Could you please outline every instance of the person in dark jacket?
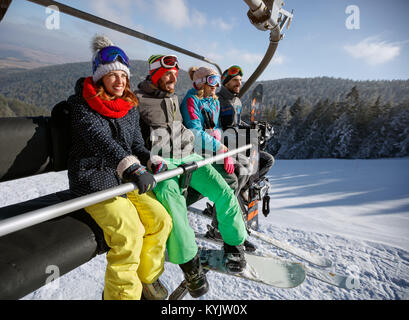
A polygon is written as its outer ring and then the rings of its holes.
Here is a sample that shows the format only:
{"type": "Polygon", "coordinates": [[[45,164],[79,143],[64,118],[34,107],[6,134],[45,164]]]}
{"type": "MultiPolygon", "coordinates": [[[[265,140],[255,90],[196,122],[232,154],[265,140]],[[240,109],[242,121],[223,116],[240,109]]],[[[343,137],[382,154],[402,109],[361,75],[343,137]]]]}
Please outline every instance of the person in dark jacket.
{"type": "MultiPolygon", "coordinates": [[[[221,141],[223,133],[220,127],[220,104],[216,93],[216,89],[220,84],[220,77],[216,70],[209,67],[191,67],[188,72],[190,77],[193,82],[193,88],[188,91],[183,100],[180,107],[184,125],[195,133],[195,137],[201,147],[203,153],[213,153],[228,149],[221,141]]],[[[222,176],[228,184],[234,191],[237,197],[242,188],[246,185],[250,175],[250,171],[240,162],[248,162],[246,155],[237,155],[241,158],[234,162],[233,157],[226,157],[222,163],[214,163],[213,166],[222,176]]],[[[207,214],[212,215],[212,226],[215,227],[207,232],[208,236],[220,239],[221,236],[217,229],[218,227],[217,212],[214,207],[208,207],[205,211],[212,211],[207,214]]],[[[255,251],[255,246],[246,239],[244,245],[247,251],[255,251]]]]}
{"type": "MultiPolygon", "coordinates": [[[[142,124],[148,134],[145,139],[152,147],[152,153],[163,156],[170,170],[182,164],[203,159],[200,155],[194,153],[194,134],[183,125],[177,97],[174,93],[179,69],[177,58],[171,55],[153,55],[148,60],[150,72],[146,79],[139,84],[136,94],[140,104],[139,109],[142,124]]],[[[201,266],[194,231],[189,225],[186,201],[179,183],[179,176],[159,183],[154,191],[158,199],[166,208],[172,217],[173,227],[167,245],[167,251],[170,262],[177,264],[181,267],[184,274],[189,292],[192,297],[198,297],[208,292],[208,282],[201,266]]],[[[240,207],[232,189],[228,185],[220,174],[210,164],[202,167],[193,172],[191,179],[190,186],[216,204],[219,229],[222,234],[227,261],[226,266],[232,272],[239,272],[243,270],[246,264],[243,247],[242,245],[247,236],[245,225],[241,215],[240,207]]]]}
{"type": "Polygon", "coordinates": [[[104,299],[117,300],[140,299],[143,291],[146,296],[158,290],[157,298],[166,298],[167,291],[158,279],[164,269],[164,255],[167,241],[172,225],[170,216],[151,191],[156,183],[151,173],[146,170],[145,165],[154,173],[167,166],[161,157],[152,157],[149,151],[145,148],[139,125],[138,100],[129,88],[129,63],[127,55],[106,37],[98,36],[93,39],[94,56],[93,61],[93,77],[78,79],[75,89],[75,94],[68,98],[71,109],[71,124],[72,144],[68,165],[69,188],[74,195],[80,196],[118,186],[124,181],[134,182],[139,190],[84,208],[104,231],[104,237],[110,249],[107,255],[107,264],[105,278],[104,299]]]}
{"type": "MultiPolygon", "coordinates": [[[[242,104],[238,95],[241,89],[243,73],[241,67],[234,65],[224,71],[221,78],[222,86],[220,90],[217,94],[219,98],[221,110],[220,115],[220,123],[223,130],[225,130],[230,127],[234,127],[238,129],[249,129],[251,126],[241,119],[242,104]]],[[[259,164],[258,166],[259,170],[258,174],[259,178],[263,178],[268,172],[274,164],[274,157],[269,153],[259,150],[259,164]]],[[[245,190],[243,190],[245,194],[245,190]]]]}

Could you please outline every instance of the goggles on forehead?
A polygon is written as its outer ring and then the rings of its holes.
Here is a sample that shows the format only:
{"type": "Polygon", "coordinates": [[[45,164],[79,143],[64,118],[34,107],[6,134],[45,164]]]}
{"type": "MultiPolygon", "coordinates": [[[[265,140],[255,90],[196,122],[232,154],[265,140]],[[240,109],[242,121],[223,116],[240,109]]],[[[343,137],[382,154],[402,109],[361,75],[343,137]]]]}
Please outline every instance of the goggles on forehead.
{"type": "Polygon", "coordinates": [[[222,76],[222,80],[223,80],[229,76],[234,77],[238,75],[243,76],[243,72],[241,68],[240,67],[235,65],[231,67],[224,72],[222,76]]]}
{"type": "Polygon", "coordinates": [[[177,57],[173,55],[169,55],[161,57],[158,61],[157,61],[151,64],[150,65],[150,70],[154,70],[159,68],[160,67],[167,68],[165,69],[170,69],[176,67],[179,71],[178,61],[177,57]]]}
{"type": "Polygon", "coordinates": [[[118,59],[129,68],[129,60],[127,56],[123,50],[118,47],[114,46],[109,46],[100,50],[97,54],[93,62],[93,71],[94,73],[97,69],[99,65],[104,64],[112,63],[118,59]]]}
{"type": "Polygon", "coordinates": [[[220,84],[220,76],[218,75],[209,75],[209,76],[196,80],[195,83],[197,85],[203,83],[205,83],[209,85],[210,86],[219,86],[220,84]]]}

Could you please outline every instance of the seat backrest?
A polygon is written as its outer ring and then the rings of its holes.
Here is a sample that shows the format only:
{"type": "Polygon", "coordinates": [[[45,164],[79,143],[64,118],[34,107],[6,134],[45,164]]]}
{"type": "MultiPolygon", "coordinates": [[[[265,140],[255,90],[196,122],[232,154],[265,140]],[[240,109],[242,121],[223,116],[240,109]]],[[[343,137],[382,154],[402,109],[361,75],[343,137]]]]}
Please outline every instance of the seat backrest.
{"type": "Polygon", "coordinates": [[[16,117],[12,118],[0,118],[0,181],[5,181],[42,173],[52,170],[51,159],[51,137],[49,127],[49,117],[16,117]]]}
{"type": "Polygon", "coordinates": [[[71,143],[70,130],[70,109],[69,105],[66,101],[62,101],[55,106],[51,113],[51,117],[20,117],[0,118],[0,181],[6,181],[52,171],[57,171],[66,170],[71,143]]]}
{"type": "Polygon", "coordinates": [[[52,147],[52,154],[53,170],[57,171],[66,170],[71,144],[70,119],[70,105],[65,101],[61,101],[54,107],[51,113],[50,128],[52,147]]]}

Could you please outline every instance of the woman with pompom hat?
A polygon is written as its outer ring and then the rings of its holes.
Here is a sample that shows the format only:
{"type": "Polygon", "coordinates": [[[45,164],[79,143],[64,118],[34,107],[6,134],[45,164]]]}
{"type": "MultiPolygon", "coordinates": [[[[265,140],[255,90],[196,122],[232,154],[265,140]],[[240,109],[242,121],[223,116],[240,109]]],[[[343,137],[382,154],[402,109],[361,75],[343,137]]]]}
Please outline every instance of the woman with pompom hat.
{"type": "Polygon", "coordinates": [[[134,182],[139,190],[84,208],[104,231],[104,237],[110,249],[107,255],[107,264],[105,276],[104,299],[117,300],[140,299],[142,294],[147,298],[165,299],[168,293],[158,279],[164,269],[164,257],[166,242],[172,227],[171,219],[165,208],[158,202],[152,191],[156,183],[152,174],[166,169],[166,164],[163,159],[157,156],[151,156],[150,151],[145,148],[139,125],[138,100],[130,89],[129,80],[130,74],[128,57],[122,49],[116,46],[105,36],[96,36],[93,40],[92,76],[77,81],[74,95],[70,96],[67,101],[70,105],[72,145],[68,165],[69,188],[74,195],[79,196],[103,190],[117,186],[123,182],[134,182]]]}

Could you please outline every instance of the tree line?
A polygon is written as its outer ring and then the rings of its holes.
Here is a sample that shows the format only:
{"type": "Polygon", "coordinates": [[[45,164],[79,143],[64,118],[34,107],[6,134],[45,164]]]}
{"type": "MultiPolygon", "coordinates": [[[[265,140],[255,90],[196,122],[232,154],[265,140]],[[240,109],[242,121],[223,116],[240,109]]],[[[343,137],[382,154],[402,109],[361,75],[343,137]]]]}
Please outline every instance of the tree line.
{"type": "Polygon", "coordinates": [[[268,151],[280,159],[336,158],[344,158],[348,159],[363,158],[409,157],[409,100],[396,104],[388,102],[383,102],[380,96],[368,101],[361,98],[358,90],[355,85],[343,99],[332,100],[328,99],[321,99],[314,105],[307,103],[300,97],[290,106],[285,106],[279,110],[267,115],[269,122],[273,124],[275,130],[275,134],[268,144],[268,151]]]}
{"type": "MultiPolygon", "coordinates": [[[[252,89],[259,83],[263,84],[263,101],[256,118],[272,123],[276,132],[268,145],[268,151],[278,158],[289,159],[314,158],[371,158],[408,156],[409,116],[409,80],[379,81],[356,81],[345,79],[322,77],[315,78],[293,78],[256,82],[242,98],[244,118],[248,118],[251,106],[250,100],[252,89]]],[[[76,79],[91,75],[90,62],[50,66],[29,70],[4,73],[0,75],[0,117],[49,115],[53,106],[73,94],[76,79]]],[[[148,73],[147,61],[131,61],[131,88],[136,89],[137,85],[148,73]]],[[[192,86],[191,80],[184,70],[180,70],[176,92],[180,101],[192,86]]]]}
{"type": "Polygon", "coordinates": [[[0,94],[0,117],[8,117],[31,116],[50,116],[50,111],[46,109],[25,103],[17,99],[8,99],[4,97],[4,96],[0,94]]]}

